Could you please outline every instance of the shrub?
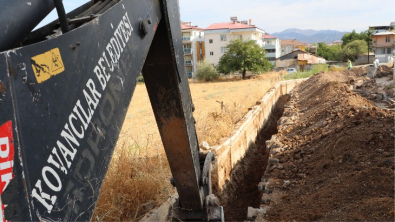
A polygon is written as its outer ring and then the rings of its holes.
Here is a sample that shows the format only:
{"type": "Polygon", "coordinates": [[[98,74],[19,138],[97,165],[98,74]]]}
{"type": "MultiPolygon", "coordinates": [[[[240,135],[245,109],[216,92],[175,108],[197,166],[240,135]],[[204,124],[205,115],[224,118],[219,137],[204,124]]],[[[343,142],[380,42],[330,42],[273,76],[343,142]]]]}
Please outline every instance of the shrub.
{"type": "Polygon", "coordinates": [[[196,79],[206,81],[211,81],[216,80],[218,79],[220,75],[219,74],[215,68],[212,63],[211,63],[206,60],[199,62],[197,69],[196,75],[196,79]]]}
{"type": "Polygon", "coordinates": [[[326,64],[317,64],[313,66],[312,67],[310,71],[311,72],[313,73],[311,74],[316,74],[316,73],[328,71],[328,65],[326,64]]]}

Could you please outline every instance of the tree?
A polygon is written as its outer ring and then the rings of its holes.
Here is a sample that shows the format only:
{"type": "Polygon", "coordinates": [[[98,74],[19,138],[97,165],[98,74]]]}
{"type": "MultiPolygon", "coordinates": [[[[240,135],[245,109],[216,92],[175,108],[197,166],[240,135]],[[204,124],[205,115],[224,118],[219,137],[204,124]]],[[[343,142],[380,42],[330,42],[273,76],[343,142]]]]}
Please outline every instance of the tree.
{"type": "Polygon", "coordinates": [[[196,75],[196,79],[200,80],[209,81],[215,80],[219,78],[219,75],[213,64],[206,60],[203,61],[198,63],[198,65],[196,75]]]}
{"type": "Polygon", "coordinates": [[[343,60],[350,59],[351,61],[355,61],[357,58],[359,54],[367,53],[368,51],[368,46],[365,40],[357,40],[353,41],[344,46],[342,52],[343,60]]]}
{"type": "Polygon", "coordinates": [[[318,42],[317,55],[323,57],[327,60],[332,61],[337,61],[342,60],[341,52],[342,50],[341,46],[339,45],[328,46],[328,45],[322,42],[320,42],[319,44],[318,42]]]}
{"type": "Polygon", "coordinates": [[[271,65],[265,57],[265,50],[260,46],[253,40],[243,41],[241,39],[237,39],[230,42],[226,47],[229,50],[221,57],[217,68],[220,73],[229,74],[238,71],[242,71],[243,80],[246,76],[246,71],[251,71],[255,73],[270,69],[271,65]]]}
{"type": "Polygon", "coordinates": [[[343,49],[347,44],[356,40],[363,40],[368,44],[366,45],[371,45],[372,41],[372,33],[370,30],[361,32],[360,33],[356,33],[356,32],[354,29],[351,33],[347,33],[343,35],[342,40],[343,41],[342,45],[343,49]]]}

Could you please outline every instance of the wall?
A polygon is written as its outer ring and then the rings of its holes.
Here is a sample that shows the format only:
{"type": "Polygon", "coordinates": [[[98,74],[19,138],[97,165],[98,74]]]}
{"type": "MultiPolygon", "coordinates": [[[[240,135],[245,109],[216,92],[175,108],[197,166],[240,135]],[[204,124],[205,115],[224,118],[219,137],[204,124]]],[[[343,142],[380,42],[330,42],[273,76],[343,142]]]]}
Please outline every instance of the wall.
{"type": "Polygon", "coordinates": [[[216,157],[215,163],[212,172],[212,183],[219,193],[223,190],[227,180],[230,180],[232,170],[239,160],[243,158],[249,146],[253,144],[259,132],[263,127],[268,119],[278,99],[285,94],[289,94],[294,87],[304,81],[304,80],[296,80],[286,81],[276,84],[263,98],[260,102],[260,105],[255,106],[251,111],[247,113],[244,120],[236,126],[233,136],[224,140],[222,144],[214,150],[216,157]]]}
{"type": "Polygon", "coordinates": [[[206,56],[207,60],[216,65],[217,65],[220,59],[224,53],[221,51],[221,47],[225,47],[229,44],[231,40],[237,40],[236,35],[242,34],[242,40],[256,40],[258,45],[263,46],[262,38],[259,39],[259,33],[264,34],[264,31],[258,32],[256,28],[251,29],[244,29],[246,30],[239,29],[231,30],[227,29],[215,30],[205,30],[205,46],[206,56]],[[226,41],[221,41],[220,34],[226,34],[227,36],[226,41]],[[210,51],[214,53],[214,55],[210,55],[210,51]],[[210,39],[214,40],[210,43],[210,39]]]}
{"type": "Polygon", "coordinates": [[[297,60],[295,59],[287,59],[285,60],[276,60],[275,67],[278,68],[295,68],[299,69],[298,68],[297,60]]]}
{"type": "Polygon", "coordinates": [[[354,66],[357,65],[373,64],[373,62],[375,59],[375,55],[369,55],[369,59],[368,60],[368,55],[359,55],[357,59],[353,64],[354,66]]]}
{"type": "Polygon", "coordinates": [[[229,44],[231,37],[229,32],[221,32],[217,33],[205,33],[205,44],[206,58],[212,63],[216,65],[217,65],[220,59],[220,58],[223,54],[220,50],[221,47],[225,47],[229,44]],[[226,41],[221,41],[220,36],[222,34],[226,34],[227,36],[226,41]],[[211,44],[209,41],[211,38],[213,41],[211,44]],[[211,55],[210,52],[214,52],[214,55],[211,55]]]}
{"type": "Polygon", "coordinates": [[[381,36],[373,36],[373,41],[377,41],[375,42],[373,42],[373,47],[392,47],[394,44],[395,39],[395,35],[383,35],[381,36]],[[386,37],[390,37],[390,42],[386,42],[386,37]]]}

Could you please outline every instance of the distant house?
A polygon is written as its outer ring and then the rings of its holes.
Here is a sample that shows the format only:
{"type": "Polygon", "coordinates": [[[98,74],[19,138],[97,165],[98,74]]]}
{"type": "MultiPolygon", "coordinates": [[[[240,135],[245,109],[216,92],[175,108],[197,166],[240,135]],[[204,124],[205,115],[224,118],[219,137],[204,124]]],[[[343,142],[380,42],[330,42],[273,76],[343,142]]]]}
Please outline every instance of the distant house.
{"type": "Polygon", "coordinates": [[[295,50],[301,50],[306,51],[306,49],[308,46],[308,44],[307,43],[303,43],[295,39],[290,39],[292,40],[281,40],[281,56],[288,54],[295,50]]]}
{"type": "Polygon", "coordinates": [[[309,52],[316,55],[318,51],[318,46],[316,46],[310,45],[309,48],[309,52]]]}
{"type": "Polygon", "coordinates": [[[339,45],[340,45],[344,42],[341,40],[335,40],[329,43],[327,43],[328,46],[339,45]]]}
{"type": "Polygon", "coordinates": [[[275,65],[275,60],[281,56],[281,43],[279,39],[279,38],[269,35],[265,35],[263,36],[264,48],[266,52],[265,58],[266,56],[272,65],[275,65]]]}
{"type": "Polygon", "coordinates": [[[395,30],[390,30],[392,31],[387,31],[379,32],[375,34],[372,35],[373,47],[373,51],[376,56],[376,58],[378,58],[380,63],[383,63],[388,62],[389,57],[394,55],[395,51],[395,30]]]}
{"type": "Polygon", "coordinates": [[[299,70],[300,71],[304,71],[310,68],[312,65],[317,64],[325,64],[326,60],[325,59],[321,57],[305,51],[303,50],[296,50],[291,52],[276,59],[276,69],[279,70],[289,68],[295,68],[299,70]]]}
{"type": "Polygon", "coordinates": [[[239,39],[246,40],[255,40],[256,43],[262,47],[263,46],[263,42],[262,38],[265,33],[265,31],[251,24],[251,20],[247,21],[238,21],[236,17],[231,17],[231,22],[221,23],[214,23],[209,26],[204,30],[205,40],[205,47],[207,52],[206,59],[215,65],[219,64],[219,61],[223,54],[227,52],[228,49],[225,47],[231,42],[229,41],[239,39]]]}
{"type": "Polygon", "coordinates": [[[181,22],[181,26],[183,43],[184,54],[185,66],[185,70],[188,77],[191,78],[197,69],[197,63],[203,60],[205,56],[204,37],[204,30],[196,26],[192,26],[192,22],[181,22]]]}

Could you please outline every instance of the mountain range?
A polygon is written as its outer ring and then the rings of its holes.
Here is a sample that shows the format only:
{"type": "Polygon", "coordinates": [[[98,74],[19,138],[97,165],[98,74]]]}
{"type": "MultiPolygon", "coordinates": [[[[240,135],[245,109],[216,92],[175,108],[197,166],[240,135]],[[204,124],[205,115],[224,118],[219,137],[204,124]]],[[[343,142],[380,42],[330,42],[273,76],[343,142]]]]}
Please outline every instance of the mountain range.
{"type": "Polygon", "coordinates": [[[334,30],[312,30],[310,29],[304,30],[294,28],[288,29],[287,29],[281,32],[271,33],[270,35],[274,36],[282,40],[287,39],[296,39],[301,42],[312,43],[325,42],[327,43],[332,42],[335,40],[341,40],[343,36],[343,35],[348,32],[342,32],[334,30]]]}

